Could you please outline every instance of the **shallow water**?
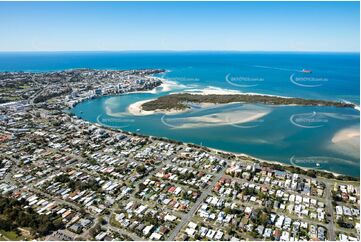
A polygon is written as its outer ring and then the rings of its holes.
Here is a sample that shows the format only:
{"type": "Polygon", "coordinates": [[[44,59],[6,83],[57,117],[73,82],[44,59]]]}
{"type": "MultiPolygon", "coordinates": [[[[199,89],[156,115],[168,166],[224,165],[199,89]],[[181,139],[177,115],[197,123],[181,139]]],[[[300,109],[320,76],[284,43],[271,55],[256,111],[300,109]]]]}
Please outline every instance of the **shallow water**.
{"type": "Polygon", "coordinates": [[[359,127],[359,111],[348,108],[319,107],[269,106],[254,104],[241,105],[235,104],[205,108],[195,107],[189,112],[173,115],[156,114],[148,116],[131,116],[126,110],[130,104],[175,92],[188,91],[188,92],[201,91],[206,89],[233,90],[244,93],[256,93],[317,99],[350,101],[358,104],[360,100],[359,54],[341,53],[306,53],[208,52],[76,52],[63,53],[0,53],[0,71],[47,71],[77,68],[114,69],[164,68],[170,71],[160,76],[177,83],[165,91],[159,88],[151,93],[143,93],[101,98],[87,101],[76,106],[72,111],[81,118],[108,126],[138,133],[163,137],[204,145],[223,150],[250,154],[260,158],[274,160],[301,166],[328,170],[349,175],[359,176],[360,156],[359,148],[343,150],[342,146],[333,145],[331,140],[338,131],[354,126],[359,127]],[[248,117],[257,117],[247,123],[241,121],[248,117]],[[310,69],[313,73],[303,73],[302,69],[310,69]],[[241,122],[235,123],[238,118],[241,122]],[[232,112],[238,114],[232,116],[232,112]]]}
{"type": "Polygon", "coordinates": [[[305,167],[312,167],[350,175],[358,176],[359,158],[359,150],[355,149],[347,152],[332,144],[331,140],[338,130],[359,124],[359,111],[349,108],[323,107],[275,106],[255,104],[231,104],[204,108],[195,106],[188,112],[178,114],[166,115],[160,113],[143,116],[134,116],[128,113],[127,109],[129,105],[140,100],[151,99],[160,94],[131,94],[123,96],[104,97],[79,104],[72,110],[76,115],[86,120],[99,123],[106,126],[143,134],[169,138],[181,141],[199,144],[223,150],[248,154],[265,159],[275,160],[305,167]],[[242,122],[244,118],[252,117],[252,115],[256,116],[253,120],[242,122]],[[258,118],[257,113],[262,115],[258,118]]]}

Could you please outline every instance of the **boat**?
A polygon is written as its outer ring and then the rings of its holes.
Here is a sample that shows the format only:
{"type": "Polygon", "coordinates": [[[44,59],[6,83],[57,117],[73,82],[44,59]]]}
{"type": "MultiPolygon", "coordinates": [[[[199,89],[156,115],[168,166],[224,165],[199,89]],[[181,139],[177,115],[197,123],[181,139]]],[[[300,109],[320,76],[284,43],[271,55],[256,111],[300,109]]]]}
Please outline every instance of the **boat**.
{"type": "Polygon", "coordinates": [[[305,73],[312,73],[312,70],[302,69],[302,71],[300,72],[305,73]]]}

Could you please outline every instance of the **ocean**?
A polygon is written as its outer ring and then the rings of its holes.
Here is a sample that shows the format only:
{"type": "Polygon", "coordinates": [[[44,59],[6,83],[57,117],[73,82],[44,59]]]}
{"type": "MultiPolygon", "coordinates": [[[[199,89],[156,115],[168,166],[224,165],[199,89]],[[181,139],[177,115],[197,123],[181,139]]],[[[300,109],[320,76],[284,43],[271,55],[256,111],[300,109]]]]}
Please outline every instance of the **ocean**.
{"type": "Polygon", "coordinates": [[[256,104],[232,104],[216,106],[195,105],[190,112],[164,115],[159,113],[143,116],[133,115],[127,111],[129,106],[137,102],[156,98],[170,93],[183,92],[228,92],[251,93],[351,102],[360,105],[360,70],[359,53],[287,53],[265,52],[59,52],[37,53],[33,52],[23,53],[0,53],[0,71],[52,71],[79,68],[110,69],[129,69],[162,68],[168,71],[158,76],[168,80],[167,85],[161,86],[150,92],[103,97],[87,101],[77,105],[72,112],[83,119],[110,127],[142,134],[168,138],[202,145],[222,150],[248,154],[263,159],[277,161],[302,167],[327,170],[353,176],[359,176],[360,160],[359,142],[356,136],[359,131],[360,118],[359,110],[348,108],[322,107],[278,106],[256,104]]]}

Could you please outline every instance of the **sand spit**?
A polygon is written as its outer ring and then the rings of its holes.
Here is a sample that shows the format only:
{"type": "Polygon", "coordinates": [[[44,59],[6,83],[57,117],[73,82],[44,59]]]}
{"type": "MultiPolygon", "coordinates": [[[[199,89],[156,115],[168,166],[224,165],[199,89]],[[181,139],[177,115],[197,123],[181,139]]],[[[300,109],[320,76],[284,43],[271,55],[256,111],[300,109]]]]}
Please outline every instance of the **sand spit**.
{"type": "Polygon", "coordinates": [[[167,114],[167,115],[183,113],[189,110],[162,110],[146,111],[142,109],[142,105],[147,102],[154,100],[155,99],[147,99],[149,100],[145,100],[137,102],[136,102],[128,106],[128,113],[129,113],[136,116],[142,116],[155,114],[160,113],[167,114]]]}

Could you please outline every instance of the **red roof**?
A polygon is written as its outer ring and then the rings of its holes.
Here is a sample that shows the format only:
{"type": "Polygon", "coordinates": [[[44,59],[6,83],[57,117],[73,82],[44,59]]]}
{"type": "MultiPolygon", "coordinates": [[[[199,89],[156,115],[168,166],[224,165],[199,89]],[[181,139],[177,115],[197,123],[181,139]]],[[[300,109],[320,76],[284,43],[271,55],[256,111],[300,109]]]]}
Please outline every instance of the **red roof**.
{"type": "Polygon", "coordinates": [[[176,188],[176,187],[173,186],[169,188],[168,191],[169,192],[174,192],[176,188]]]}

